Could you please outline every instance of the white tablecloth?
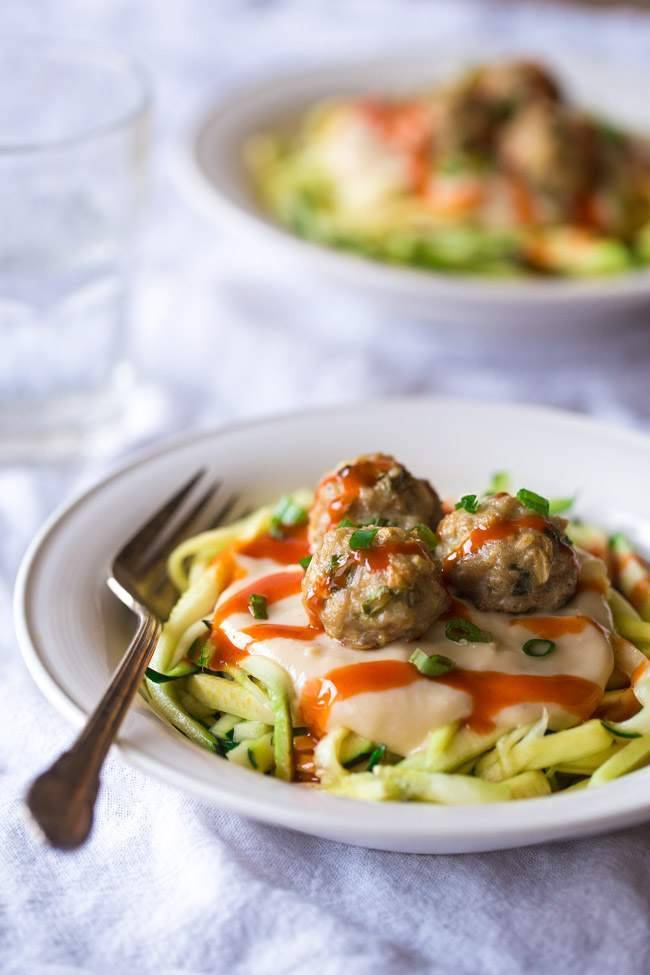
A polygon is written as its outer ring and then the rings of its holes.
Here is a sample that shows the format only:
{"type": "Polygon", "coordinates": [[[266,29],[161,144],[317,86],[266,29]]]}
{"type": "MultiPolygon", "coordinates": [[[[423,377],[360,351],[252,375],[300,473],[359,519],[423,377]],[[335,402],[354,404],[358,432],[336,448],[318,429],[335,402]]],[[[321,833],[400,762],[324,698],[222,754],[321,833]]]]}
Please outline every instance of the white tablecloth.
{"type": "MultiPolygon", "coordinates": [[[[112,460],[108,456],[47,469],[5,468],[0,471],[0,637],[4,715],[0,754],[2,829],[0,833],[0,971],[7,973],[190,973],[367,975],[402,973],[642,973],[650,971],[650,839],[645,826],[607,837],[519,851],[457,857],[410,857],[348,848],[244,821],[151,782],[113,756],[106,765],[93,842],[73,856],[44,851],[33,842],[22,821],[19,801],[28,780],[70,740],[70,730],[33,687],[19,658],[10,620],[10,592],[19,557],[40,521],[67,493],[100,473],[112,460]]],[[[212,95],[261,70],[357,52],[391,51],[415,42],[467,44],[475,37],[506,37],[543,51],[558,45],[640,65],[640,83],[646,82],[650,50],[650,19],[639,14],[579,12],[561,5],[369,0],[257,0],[140,0],[76,0],[5,0],[0,8],[0,33],[44,31],[115,43],[136,53],[153,71],[157,104],[153,183],[133,317],[132,352],[140,373],[138,407],[115,440],[115,457],[165,432],[227,418],[384,393],[427,391],[486,398],[551,402],[645,426],[650,418],[648,375],[650,332],[641,326],[583,342],[487,343],[442,337],[424,325],[387,319],[352,300],[318,290],[313,283],[273,279],[241,249],[188,209],[176,185],[174,161],[187,125],[212,95]]]]}

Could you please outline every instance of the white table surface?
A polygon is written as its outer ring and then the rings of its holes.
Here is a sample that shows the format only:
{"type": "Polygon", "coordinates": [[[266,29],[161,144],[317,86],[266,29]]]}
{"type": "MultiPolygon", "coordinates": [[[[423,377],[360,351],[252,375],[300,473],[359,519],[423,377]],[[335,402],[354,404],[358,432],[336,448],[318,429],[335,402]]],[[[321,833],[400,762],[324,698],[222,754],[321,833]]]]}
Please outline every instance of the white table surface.
{"type": "Polygon", "coordinates": [[[458,857],[405,857],[342,847],[238,819],[153,783],[112,757],[106,766],[93,841],[79,853],[67,856],[39,849],[25,829],[18,804],[27,782],[70,739],[70,730],[32,686],[18,655],[10,618],[11,587],[19,558],[39,523],[64,497],[134,448],[168,432],[249,415],[390,393],[421,392],[554,403],[648,428],[650,417],[650,330],[641,323],[580,342],[488,342],[440,334],[414,322],[389,320],[354,300],[318,291],[312,283],[273,279],[239,246],[189,209],[178,188],[175,163],[189,125],[211,97],[260,72],[346,54],[388,52],[416,44],[471,43],[473,37],[505,37],[542,53],[559,44],[586,55],[637,63],[646,84],[650,59],[650,14],[582,12],[563,5],[422,0],[248,0],[93,0],[5,0],[0,7],[0,33],[68,35],[116,44],[138,56],[152,72],[157,102],[151,191],[132,318],[131,348],[138,371],[137,407],[119,434],[109,457],[78,459],[51,469],[0,468],[0,611],[4,716],[0,750],[2,829],[0,836],[0,971],[8,973],[129,972],[148,973],[374,973],[640,973],[650,971],[650,831],[643,827],[607,837],[534,849],[458,857]]]}

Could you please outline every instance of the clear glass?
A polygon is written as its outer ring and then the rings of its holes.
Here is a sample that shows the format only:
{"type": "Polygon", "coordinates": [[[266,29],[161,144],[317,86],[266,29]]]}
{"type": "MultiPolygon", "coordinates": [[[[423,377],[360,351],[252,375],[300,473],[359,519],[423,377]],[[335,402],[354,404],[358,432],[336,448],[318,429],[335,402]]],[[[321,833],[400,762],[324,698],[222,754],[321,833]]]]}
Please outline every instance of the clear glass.
{"type": "Polygon", "coordinates": [[[126,322],[132,258],[132,239],[146,156],[149,103],[148,90],[139,68],[121,56],[78,44],[28,41],[0,44],[0,374],[0,459],[59,455],[111,419],[122,404],[129,371],[126,356],[126,322]]]}

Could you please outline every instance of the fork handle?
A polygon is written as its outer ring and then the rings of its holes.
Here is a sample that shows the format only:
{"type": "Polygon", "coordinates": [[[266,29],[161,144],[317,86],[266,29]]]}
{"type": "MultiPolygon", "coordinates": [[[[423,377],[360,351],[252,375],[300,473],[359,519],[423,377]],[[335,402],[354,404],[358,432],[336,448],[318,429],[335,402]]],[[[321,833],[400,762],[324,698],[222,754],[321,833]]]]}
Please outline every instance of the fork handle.
{"type": "Polygon", "coordinates": [[[26,798],[26,804],[34,820],[50,844],[61,849],[74,849],[83,844],[90,833],[93,821],[93,810],[99,787],[101,769],[106,756],[141,681],[160,634],[161,624],[151,616],[142,616],[135,634],[106,691],[70,749],[62,754],[49,768],[34,780],[26,798]]]}

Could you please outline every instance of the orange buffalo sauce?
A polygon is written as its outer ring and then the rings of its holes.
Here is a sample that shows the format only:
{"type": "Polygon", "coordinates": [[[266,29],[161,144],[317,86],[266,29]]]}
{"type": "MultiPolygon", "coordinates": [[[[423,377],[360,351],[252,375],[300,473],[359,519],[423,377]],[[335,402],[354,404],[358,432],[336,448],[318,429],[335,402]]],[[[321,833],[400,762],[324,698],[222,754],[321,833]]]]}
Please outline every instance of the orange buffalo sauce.
{"type": "Polygon", "coordinates": [[[456,670],[437,678],[439,682],[470,695],[473,702],[472,711],[467,722],[469,728],[481,734],[494,730],[496,714],[507,707],[527,703],[539,703],[556,705],[583,721],[591,715],[603,696],[600,686],[588,680],[570,675],[518,675],[487,671],[456,670]]]}
{"type": "Polygon", "coordinates": [[[466,539],[443,560],[443,572],[448,573],[452,571],[457,561],[468,555],[473,554],[490,541],[503,539],[511,537],[521,530],[527,528],[542,532],[548,527],[548,523],[544,517],[532,514],[508,521],[497,521],[487,526],[474,529],[466,539]]]}
{"type": "MultiPolygon", "coordinates": [[[[270,605],[290,596],[300,593],[303,573],[295,570],[276,573],[256,580],[243,587],[218,606],[213,617],[211,638],[215,648],[215,650],[209,666],[213,668],[220,663],[236,662],[248,653],[232,642],[228,636],[221,628],[221,623],[230,616],[236,613],[244,613],[248,611],[248,599],[253,594],[264,596],[270,605]]],[[[271,627],[274,624],[259,624],[271,627]]]]}
{"type": "Polygon", "coordinates": [[[518,617],[510,621],[510,626],[520,626],[527,629],[540,638],[553,640],[569,634],[577,634],[583,632],[587,625],[598,625],[588,617],[580,616],[532,616],[530,617],[518,617]]]}
{"type": "Polygon", "coordinates": [[[303,721],[318,738],[326,734],[331,708],[336,700],[343,700],[362,693],[383,691],[408,685],[421,678],[416,668],[408,662],[395,660],[380,660],[340,667],[328,672],[324,677],[312,678],[305,683],[300,700],[300,708],[303,721]]]}
{"type": "MultiPolygon", "coordinates": [[[[477,733],[485,733],[495,728],[495,718],[501,710],[510,706],[527,703],[540,703],[557,705],[581,721],[589,717],[597,706],[602,696],[602,689],[593,682],[570,675],[517,675],[488,671],[455,670],[432,680],[468,694],[472,700],[472,708],[466,724],[477,733]]],[[[327,732],[331,710],[335,702],[363,693],[383,691],[404,686],[419,680],[429,680],[420,675],[414,666],[407,662],[385,660],[336,668],[321,678],[313,678],[305,684],[300,703],[303,720],[318,738],[327,732]]]]}
{"type": "Polygon", "coordinates": [[[382,475],[388,471],[394,463],[393,458],[380,456],[371,460],[361,460],[343,467],[335,473],[327,476],[321,480],[317,490],[317,498],[323,488],[330,484],[335,485],[336,489],[335,495],[326,508],[330,522],[334,525],[339,523],[357,498],[362,487],[372,487],[382,475]]]}
{"type": "Polygon", "coordinates": [[[297,564],[309,554],[306,526],[302,525],[295,528],[283,529],[283,537],[277,538],[269,534],[265,534],[246,542],[237,549],[239,554],[250,557],[271,559],[280,564],[285,565],[297,564]]]}

